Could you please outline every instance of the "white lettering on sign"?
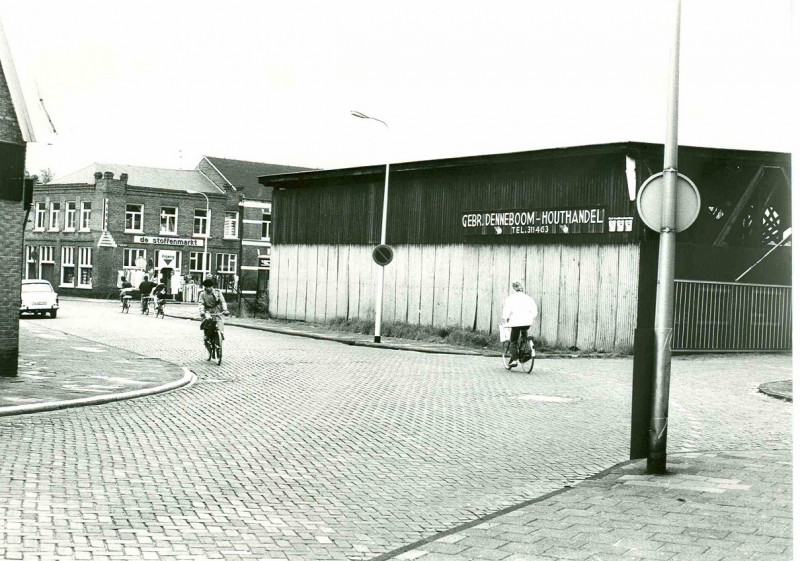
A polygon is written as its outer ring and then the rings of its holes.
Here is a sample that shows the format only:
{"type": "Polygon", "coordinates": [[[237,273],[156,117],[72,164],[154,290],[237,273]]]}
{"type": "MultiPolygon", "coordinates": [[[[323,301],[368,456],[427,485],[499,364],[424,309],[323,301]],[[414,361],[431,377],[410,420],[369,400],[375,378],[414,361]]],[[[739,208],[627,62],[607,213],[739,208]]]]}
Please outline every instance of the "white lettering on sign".
{"type": "Polygon", "coordinates": [[[493,212],[471,212],[463,213],[461,218],[462,226],[467,234],[545,234],[568,233],[604,233],[606,224],[605,208],[555,209],[520,210],[493,212]]]}
{"type": "Polygon", "coordinates": [[[180,246],[202,247],[203,245],[202,241],[197,239],[176,238],[149,236],[134,236],[134,243],[163,245],[180,246]]]}

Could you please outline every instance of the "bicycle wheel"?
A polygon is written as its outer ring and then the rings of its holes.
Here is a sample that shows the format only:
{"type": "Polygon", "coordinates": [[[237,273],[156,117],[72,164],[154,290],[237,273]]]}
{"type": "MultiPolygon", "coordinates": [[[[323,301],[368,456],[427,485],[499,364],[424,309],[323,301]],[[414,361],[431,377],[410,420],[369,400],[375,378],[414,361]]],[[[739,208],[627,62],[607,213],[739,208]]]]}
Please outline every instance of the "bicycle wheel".
{"type": "Polygon", "coordinates": [[[222,336],[218,330],[215,334],[215,349],[217,361],[217,364],[220,365],[222,360],[222,336]]]}
{"type": "Polygon", "coordinates": [[[530,359],[524,363],[520,363],[522,370],[526,373],[532,373],[535,357],[535,351],[532,339],[526,338],[523,345],[527,345],[528,349],[530,353],[530,359]]]}
{"type": "Polygon", "coordinates": [[[214,346],[211,340],[212,339],[206,339],[204,342],[208,354],[207,361],[213,360],[214,356],[214,346]]]}
{"type": "Polygon", "coordinates": [[[511,341],[506,341],[503,347],[503,351],[502,358],[504,367],[508,370],[512,369],[511,362],[511,341]]]}

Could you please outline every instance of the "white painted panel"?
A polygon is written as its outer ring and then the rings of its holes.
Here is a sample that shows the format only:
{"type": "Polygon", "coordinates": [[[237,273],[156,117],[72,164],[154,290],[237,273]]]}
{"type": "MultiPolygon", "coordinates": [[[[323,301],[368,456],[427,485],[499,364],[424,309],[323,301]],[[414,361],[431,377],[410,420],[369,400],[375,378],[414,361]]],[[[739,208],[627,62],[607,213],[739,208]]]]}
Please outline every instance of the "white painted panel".
{"type": "Polygon", "coordinates": [[[493,257],[493,247],[487,246],[480,246],[478,250],[478,274],[477,313],[477,330],[487,332],[492,332],[497,330],[497,326],[492,326],[491,316],[492,312],[492,305],[493,289],[492,285],[493,257]]]}
{"type": "Polygon", "coordinates": [[[420,306],[422,275],[422,246],[418,245],[410,245],[408,255],[409,259],[408,272],[408,323],[413,324],[420,324],[420,306]]]}
{"type": "Polygon", "coordinates": [[[616,338],[617,293],[619,286],[618,272],[619,266],[619,252],[620,246],[612,245],[602,245],[599,251],[599,267],[600,273],[597,294],[597,329],[595,346],[597,350],[608,352],[613,351],[616,338]]]}
{"type": "Polygon", "coordinates": [[[309,245],[307,250],[306,261],[306,287],[304,313],[304,317],[305,321],[315,321],[317,299],[318,267],[317,263],[318,253],[318,245],[309,245]]]}
{"type": "Polygon", "coordinates": [[[542,279],[544,263],[544,253],[543,246],[539,245],[531,245],[526,247],[526,260],[525,285],[526,293],[532,297],[536,302],[539,313],[531,328],[529,334],[537,338],[541,337],[541,331],[542,317],[541,313],[542,303],[542,279]]]}
{"type": "Polygon", "coordinates": [[[371,257],[371,246],[363,245],[359,246],[353,246],[357,251],[359,267],[361,272],[359,279],[359,309],[358,318],[365,320],[375,320],[375,303],[379,266],[375,264],[371,257]]]}
{"type": "Polygon", "coordinates": [[[345,245],[337,245],[338,253],[337,284],[336,311],[336,317],[343,318],[349,317],[348,301],[349,281],[349,246],[345,245]]]}
{"type": "Polygon", "coordinates": [[[541,284],[541,305],[539,310],[541,317],[541,337],[547,344],[555,344],[558,332],[560,276],[561,246],[557,245],[548,245],[543,247],[543,264],[541,284]]]}
{"type": "Polygon", "coordinates": [[[433,325],[439,327],[443,327],[447,325],[447,310],[450,286],[450,253],[448,249],[450,246],[434,245],[435,254],[434,258],[435,262],[433,270],[434,274],[433,299],[433,325]]]}
{"type": "Polygon", "coordinates": [[[360,265],[358,247],[351,244],[348,248],[347,262],[348,274],[347,296],[348,302],[348,319],[354,319],[358,317],[359,305],[359,291],[360,275],[369,273],[365,271],[360,271],[360,265]]]}
{"type": "Polygon", "coordinates": [[[492,302],[491,327],[490,331],[496,333],[498,330],[498,325],[503,322],[502,313],[503,304],[505,300],[511,292],[510,268],[511,250],[511,246],[507,245],[493,246],[492,283],[492,302]]]}
{"type": "Polygon", "coordinates": [[[269,313],[271,317],[279,317],[278,304],[280,266],[280,247],[273,248],[272,259],[272,268],[268,278],[269,304],[269,313]]]}
{"type": "Polygon", "coordinates": [[[287,282],[286,319],[297,319],[298,264],[299,262],[300,246],[292,245],[292,250],[289,254],[285,264],[287,272],[287,282]]]}
{"type": "Polygon", "coordinates": [[[395,288],[395,301],[393,321],[402,322],[408,322],[407,309],[408,311],[409,289],[408,281],[409,273],[409,247],[406,245],[395,247],[395,258],[392,264],[396,271],[395,275],[396,279],[395,288]]]}
{"type": "Polygon", "coordinates": [[[325,316],[326,320],[331,320],[337,317],[337,297],[338,269],[340,266],[338,245],[327,245],[327,275],[326,298],[325,316]]]}
{"type": "Polygon", "coordinates": [[[467,329],[472,329],[476,327],[476,319],[478,296],[478,290],[479,256],[478,246],[470,245],[466,245],[463,249],[463,288],[462,295],[461,326],[467,329]]]}
{"type": "Polygon", "coordinates": [[[620,246],[619,272],[620,288],[618,293],[615,349],[620,352],[630,352],[633,348],[637,309],[639,250],[636,245],[620,246]]]}
{"type": "Polygon", "coordinates": [[[445,249],[448,253],[449,267],[449,288],[447,296],[447,315],[446,324],[450,326],[461,326],[461,314],[463,306],[464,270],[464,260],[465,246],[461,245],[449,245],[440,247],[444,253],[445,249]]]}
{"type": "Polygon", "coordinates": [[[597,327],[597,319],[599,271],[599,245],[593,244],[580,247],[578,310],[578,326],[576,346],[581,349],[594,349],[597,327]]]}
{"type": "Polygon", "coordinates": [[[579,270],[580,247],[576,246],[563,246],[561,250],[559,298],[559,323],[556,343],[565,347],[574,347],[577,337],[579,270]]]}
{"type": "Polygon", "coordinates": [[[327,300],[328,266],[327,267],[328,255],[328,246],[320,245],[315,248],[317,248],[317,279],[315,293],[315,306],[313,310],[313,316],[314,321],[324,321],[326,316],[327,300]]]}
{"type": "Polygon", "coordinates": [[[425,245],[421,247],[421,270],[420,293],[420,325],[433,325],[434,296],[435,256],[435,246],[429,245],[425,245]]]}

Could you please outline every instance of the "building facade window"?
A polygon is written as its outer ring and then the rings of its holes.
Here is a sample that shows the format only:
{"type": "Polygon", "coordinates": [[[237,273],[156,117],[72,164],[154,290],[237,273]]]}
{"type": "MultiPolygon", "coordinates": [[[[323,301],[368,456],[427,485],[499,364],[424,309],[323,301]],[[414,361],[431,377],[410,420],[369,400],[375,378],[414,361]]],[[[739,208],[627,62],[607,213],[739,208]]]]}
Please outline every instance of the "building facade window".
{"type": "Polygon", "coordinates": [[[125,232],[143,232],[143,205],[139,204],[126,204],[125,225],[125,232]]]}
{"type": "Polygon", "coordinates": [[[37,202],[36,206],[34,222],[34,230],[39,231],[44,231],[45,227],[46,213],[46,203],[42,202],[37,202]]]}
{"type": "Polygon", "coordinates": [[[80,231],[85,232],[90,231],[91,209],[91,201],[81,201],[80,220],[80,231]]]}
{"type": "Polygon", "coordinates": [[[194,215],[193,237],[208,237],[208,229],[209,217],[207,213],[206,209],[196,209],[194,215]]]}
{"type": "Polygon", "coordinates": [[[51,202],[50,208],[49,225],[49,231],[58,231],[59,227],[59,222],[61,205],[57,202],[51,202]]]}
{"type": "Polygon", "coordinates": [[[75,219],[76,221],[76,215],[77,203],[74,201],[67,201],[65,211],[65,224],[64,231],[74,231],[76,226],[75,219]]]}
{"type": "Polygon", "coordinates": [[[261,240],[270,240],[271,228],[271,210],[262,210],[262,218],[261,225],[262,223],[261,234],[261,240]]]}
{"type": "Polygon", "coordinates": [[[224,229],[224,237],[229,239],[233,238],[234,239],[238,239],[238,212],[225,212],[224,229]]]}
{"type": "Polygon", "coordinates": [[[26,246],[26,262],[25,279],[33,279],[37,278],[37,259],[38,255],[35,246],[26,246]]]}
{"type": "Polygon", "coordinates": [[[65,287],[75,287],[75,252],[73,247],[62,247],[61,274],[60,286],[65,287]]]}
{"type": "Polygon", "coordinates": [[[202,252],[190,252],[190,262],[189,266],[190,272],[190,276],[198,285],[205,278],[206,272],[209,272],[209,254],[202,252]]]}
{"type": "Polygon", "coordinates": [[[237,270],[237,254],[220,254],[219,252],[216,256],[216,272],[223,274],[234,274],[237,270]]]}
{"type": "Polygon", "coordinates": [[[55,263],[54,258],[54,250],[53,246],[41,246],[39,251],[40,255],[40,263],[55,263]]]}
{"type": "Polygon", "coordinates": [[[174,207],[162,207],[160,217],[160,234],[165,235],[173,235],[177,234],[177,223],[178,209],[174,207]]]}
{"type": "Polygon", "coordinates": [[[146,260],[146,249],[141,248],[125,248],[123,252],[123,269],[134,269],[138,268],[136,265],[136,261],[139,257],[146,260]]]}
{"type": "Polygon", "coordinates": [[[78,272],[78,288],[92,288],[92,247],[79,247],[78,272]]]}

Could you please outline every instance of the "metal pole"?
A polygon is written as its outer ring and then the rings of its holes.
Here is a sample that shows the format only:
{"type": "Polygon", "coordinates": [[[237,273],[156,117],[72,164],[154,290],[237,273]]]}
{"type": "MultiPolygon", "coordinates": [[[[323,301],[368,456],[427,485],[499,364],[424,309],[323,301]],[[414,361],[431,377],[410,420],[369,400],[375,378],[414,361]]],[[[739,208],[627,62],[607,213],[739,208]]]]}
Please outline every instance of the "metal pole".
{"type": "Polygon", "coordinates": [[[666,448],[668,421],[669,390],[671,369],[671,345],[674,309],[675,228],[678,146],[677,136],[678,126],[679,56],[680,40],[680,0],[675,0],[674,25],[674,39],[670,59],[670,75],[669,79],[667,131],[664,153],[664,186],[662,196],[662,225],[659,248],[655,322],[655,373],[649,439],[649,451],[647,459],[647,474],[664,474],[666,470],[666,448]]]}
{"type": "MultiPolygon", "coordinates": [[[[374,342],[381,343],[382,311],[383,292],[384,278],[384,266],[379,266],[378,277],[376,292],[376,312],[374,342]]],[[[382,212],[381,235],[380,242],[383,246],[386,242],[387,215],[388,203],[388,194],[389,184],[390,164],[386,163],[382,212]]]]}

